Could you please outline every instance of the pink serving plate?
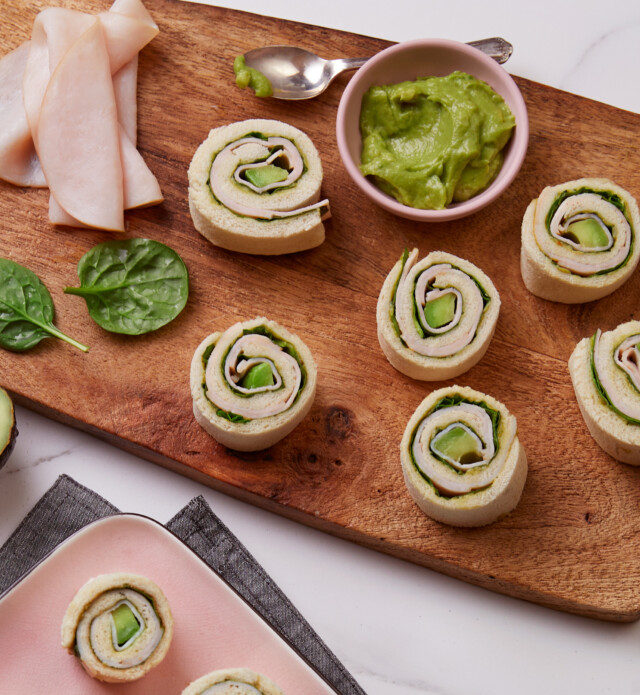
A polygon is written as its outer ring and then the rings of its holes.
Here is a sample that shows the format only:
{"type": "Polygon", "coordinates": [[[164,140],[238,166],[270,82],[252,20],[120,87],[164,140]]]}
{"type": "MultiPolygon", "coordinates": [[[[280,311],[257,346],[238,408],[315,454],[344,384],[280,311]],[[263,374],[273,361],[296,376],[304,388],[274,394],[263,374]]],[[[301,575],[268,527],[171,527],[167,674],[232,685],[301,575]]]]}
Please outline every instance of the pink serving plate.
{"type": "Polygon", "coordinates": [[[247,667],[266,675],[277,683],[286,694],[337,695],[335,691],[235,592],[177,537],[153,520],[139,515],[121,514],[96,521],[70,537],[0,599],[0,693],[15,695],[34,693],[78,694],[113,693],[120,695],[179,695],[189,682],[212,670],[234,667],[247,667]],[[67,606],[80,586],[92,576],[119,571],[146,575],[162,588],[171,606],[175,623],[173,640],[165,660],[142,679],[125,685],[100,683],[87,675],[76,658],[60,646],[60,625],[67,606]]]}

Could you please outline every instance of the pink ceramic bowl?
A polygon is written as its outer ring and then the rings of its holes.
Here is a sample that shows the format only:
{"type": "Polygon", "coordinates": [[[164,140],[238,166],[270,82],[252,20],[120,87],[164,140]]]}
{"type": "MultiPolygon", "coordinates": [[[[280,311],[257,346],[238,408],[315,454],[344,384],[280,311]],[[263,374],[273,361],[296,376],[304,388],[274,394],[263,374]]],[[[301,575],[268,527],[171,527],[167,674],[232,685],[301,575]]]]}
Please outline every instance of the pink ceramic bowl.
{"type": "Polygon", "coordinates": [[[466,44],[444,39],[420,39],[394,45],[378,53],[356,72],[343,93],[337,115],[337,139],[339,151],[347,171],[359,188],[374,202],[390,212],[416,221],[435,222],[457,219],[472,214],[495,200],[510,184],[518,173],[526,153],[529,136],[528,115],[522,95],[510,75],[495,61],[476,49],[466,44]],[[515,117],[516,126],[505,151],[505,161],[497,177],[487,189],[467,201],[452,204],[444,210],[424,210],[406,206],[380,190],[360,172],[361,140],[359,125],[361,104],[364,93],[373,85],[382,85],[431,76],[443,76],[460,69],[487,83],[505,100],[515,117]]]}

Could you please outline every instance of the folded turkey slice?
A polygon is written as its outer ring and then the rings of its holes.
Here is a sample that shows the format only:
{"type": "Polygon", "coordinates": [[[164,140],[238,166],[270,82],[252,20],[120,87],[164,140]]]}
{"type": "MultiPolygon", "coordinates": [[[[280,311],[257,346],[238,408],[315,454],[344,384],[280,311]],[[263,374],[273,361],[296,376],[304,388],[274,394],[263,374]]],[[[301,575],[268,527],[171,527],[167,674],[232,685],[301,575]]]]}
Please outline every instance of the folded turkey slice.
{"type": "Polygon", "coordinates": [[[46,183],[33,143],[29,126],[23,106],[22,87],[23,76],[30,48],[30,42],[26,42],[0,60],[0,178],[16,185],[43,187],[46,183]]]}
{"type": "MultiPolygon", "coordinates": [[[[122,168],[123,204],[125,210],[152,205],[162,201],[163,197],[157,180],[146,164],[143,158],[127,135],[122,124],[119,124],[119,143],[122,168]]],[[[84,223],[70,215],[58,202],[52,192],[49,205],[49,217],[51,222],[58,225],[77,226],[83,227],[96,226],[84,223]]]]}
{"type": "Polygon", "coordinates": [[[108,54],[100,21],[95,18],[92,24],[63,56],[50,78],[41,106],[37,132],[37,148],[52,196],[71,217],[86,225],[114,231],[124,231],[122,170],[118,122],[108,54]]]}

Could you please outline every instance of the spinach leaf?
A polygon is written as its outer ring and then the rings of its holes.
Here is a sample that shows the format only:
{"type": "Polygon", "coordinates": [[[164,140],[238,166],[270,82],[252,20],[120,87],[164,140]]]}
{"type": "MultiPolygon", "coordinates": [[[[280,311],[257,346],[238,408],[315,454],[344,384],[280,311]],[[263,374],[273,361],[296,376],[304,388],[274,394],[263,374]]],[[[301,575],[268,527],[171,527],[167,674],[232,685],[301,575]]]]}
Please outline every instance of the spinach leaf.
{"type": "Polygon", "coordinates": [[[180,256],[172,249],[161,243],[148,239],[135,238],[103,243],[94,247],[83,256],[78,264],[78,271],[81,287],[65,287],[65,293],[82,296],[86,301],[90,315],[96,323],[106,330],[117,333],[132,335],[140,335],[157,329],[173,320],[184,309],[188,296],[188,271],[180,256]]]}
{"type": "Polygon", "coordinates": [[[54,307],[50,293],[38,277],[29,269],[9,259],[0,258],[0,347],[15,351],[24,351],[32,348],[45,338],[55,336],[86,352],[90,349],[61,332],[53,325],[54,307]]]}
{"type": "Polygon", "coordinates": [[[243,417],[231,412],[225,411],[220,408],[216,409],[216,414],[220,417],[228,420],[235,423],[246,423],[252,421],[243,417]]]}

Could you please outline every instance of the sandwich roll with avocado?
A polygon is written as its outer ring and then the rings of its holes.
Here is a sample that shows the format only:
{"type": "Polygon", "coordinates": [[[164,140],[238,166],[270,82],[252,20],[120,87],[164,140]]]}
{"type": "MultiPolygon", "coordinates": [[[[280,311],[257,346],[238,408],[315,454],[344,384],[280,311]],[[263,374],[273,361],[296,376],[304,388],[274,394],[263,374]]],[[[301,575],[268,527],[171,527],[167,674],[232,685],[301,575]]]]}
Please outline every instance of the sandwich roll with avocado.
{"type": "Polygon", "coordinates": [[[640,245],[636,236],[640,226],[640,216],[636,201],[628,191],[605,178],[583,178],[544,189],[538,198],[530,203],[523,218],[521,241],[521,271],[524,284],[531,293],[544,299],[569,304],[593,301],[611,293],[621,286],[633,273],[640,258],[640,245]]]}
{"type": "Polygon", "coordinates": [[[203,676],[189,684],[183,691],[181,695],[283,695],[282,691],[275,683],[265,676],[246,668],[232,668],[213,671],[203,676]]]}
{"type": "Polygon", "coordinates": [[[190,380],[195,418],[202,427],[222,445],[240,451],[257,451],[271,446],[291,432],[309,412],[315,396],[317,376],[317,368],[310,351],[301,339],[273,321],[260,317],[250,321],[238,322],[222,333],[216,332],[204,339],[195,352],[191,365],[190,380]]]}
{"type": "Polygon", "coordinates": [[[516,420],[503,404],[490,396],[466,387],[454,386],[433,391],[418,407],[408,422],[400,446],[403,475],[410,495],[423,512],[435,520],[454,526],[469,527],[483,526],[494,522],[513,510],[520,500],[527,474],[527,461],[525,452],[518,438],[516,420]]]}
{"type": "Polygon", "coordinates": [[[635,320],[621,324],[611,331],[602,332],[599,328],[593,336],[580,340],[569,359],[569,369],[578,404],[589,431],[600,447],[611,456],[619,461],[636,466],[640,466],[640,321],[635,320]]]}
{"type": "Polygon", "coordinates": [[[377,302],[377,332],[380,345],[389,362],[399,371],[412,378],[428,381],[446,380],[464,373],[476,364],[486,352],[495,330],[500,308],[500,297],[490,278],[473,264],[459,257],[443,252],[432,252],[418,262],[418,249],[413,249],[410,254],[406,249],[385,280],[377,302]]]}
{"type": "Polygon", "coordinates": [[[126,573],[114,573],[101,575],[91,579],[78,591],[68,607],[63,620],[61,629],[62,645],[69,653],[78,657],[87,673],[98,680],[111,683],[131,682],[142,677],[163,660],[171,643],[173,631],[173,619],[167,599],[160,588],[151,580],[143,576],[126,573]]]}
{"type": "Polygon", "coordinates": [[[276,120],[254,119],[215,128],[197,150],[189,167],[189,203],[191,215],[196,229],[213,244],[229,250],[252,254],[275,255],[301,251],[321,245],[325,237],[323,220],[329,217],[329,200],[319,198],[323,172],[318,152],[307,135],[293,126],[276,120]]]}

